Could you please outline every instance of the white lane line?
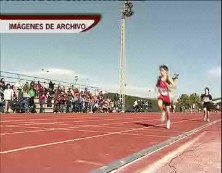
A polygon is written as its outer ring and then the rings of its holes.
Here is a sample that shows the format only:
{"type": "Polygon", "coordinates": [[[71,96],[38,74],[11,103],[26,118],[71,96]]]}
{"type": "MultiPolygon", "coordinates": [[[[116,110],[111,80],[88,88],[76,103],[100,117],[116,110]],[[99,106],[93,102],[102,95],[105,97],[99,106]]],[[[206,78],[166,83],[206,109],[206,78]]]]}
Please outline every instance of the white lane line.
{"type": "MultiPolygon", "coordinates": [[[[107,123],[95,125],[81,125],[73,127],[69,127],[63,128],[62,127],[56,128],[57,127],[48,128],[37,130],[22,131],[18,132],[17,132],[1,133],[0,136],[9,135],[17,134],[28,133],[42,132],[45,131],[53,131],[67,129],[74,129],[88,127],[101,127],[105,126],[109,125],[107,126],[112,125],[123,124],[134,123],[134,122],[136,123],[137,121],[128,121],[126,122],[111,123],[107,123]]],[[[149,121],[149,122],[153,122],[154,121],[159,120],[159,117],[158,119],[154,119],[149,121]]],[[[107,127],[109,128],[115,128],[117,127],[107,127]]],[[[69,125],[68,123],[67,125],[69,125]]],[[[106,127],[104,127],[106,128],[108,128],[106,127]]]]}
{"type": "Polygon", "coordinates": [[[164,165],[174,158],[181,154],[182,153],[186,150],[192,145],[196,142],[202,137],[206,134],[206,132],[202,132],[202,133],[190,141],[184,144],[175,150],[165,156],[161,159],[156,162],[150,166],[149,166],[142,171],[141,173],[154,173],[164,165]]]}
{"type": "MultiPolygon", "coordinates": [[[[133,123],[137,123],[137,121],[126,121],[128,122],[113,123],[109,123],[94,125],[79,125],[72,127],[73,126],[65,127],[52,127],[48,128],[44,127],[26,127],[29,128],[36,128],[40,130],[31,130],[15,132],[1,133],[0,132],[0,136],[10,135],[19,134],[28,133],[45,132],[50,131],[54,131],[58,130],[59,131],[67,129],[72,129],[88,127],[97,127],[113,125],[124,124],[133,123]]],[[[152,122],[158,120],[159,120],[159,118],[157,119],[153,119],[145,122],[147,123],[152,122]]],[[[105,127],[108,128],[123,128],[121,127],[115,127],[117,126],[113,127],[114,126],[110,127],[105,127]]],[[[162,129],[152,129],[152,131],[158,130],[156,131],[164,130],[162,129]]],[[[171,130],[171,132],[176,132],[180,133],[183,131],[175,131],[171,130]]],[[[62,125],[71,125],[69,124],[59,124],[62,125]]],[[[176,117],[175,119],[177,119],[176,117]]],[[[180,119],[179,117],[178,119],[180,119]]]]}
{"type": "MultiPolygon", "coordinates": [[[[137,130],[141,130],[150,128],[151,126],[147,127],[136,128],[127,130],[126,130],[114,132],[101,134],[102,135],[97,135],[85,137],[78,138],[67,140],[55,142],[43,144],[31,146],[24,147],[10,150],[2,151],[1,150],[0,154],[5,154],[15,152],[31,149],[39,148],[44,147],[60,144],[62,144],[72,142],[83,140],[89,139],[102,137],[107,136],[118,134],[124,133],[125,132],[129,132],[137,130]]],[[[170,124],[175,124],[180,123],[188,120],[183,120],[181,121],[173,122],[170,124]]],[[[164,125],[162,124],[157,124],[160,125],[164,125]]]]}
{"type": "MultiPolygon", "coordinates": [[[[178,142],[184,139],[185,138],[186,138],[204,129],[209,128],[209,127],[218,123],[221,122],[221,119],[217,120],[216,120],[210,123],[205,125],[205,127],[203,127],[204,125],[201,126],[196,128],[196,130],[188,135],[187,137],[187,135],[181,138],[174,141],[167,145],[164,145],[164,146],[157,149],[144,156],[133,161],[121,167],[119,170],[115,171],[111,171],[110,173],[122,173],[121,170],[122,170],[128,166],[133,164],[134,163],[144,159],[148,157],[154,153],[155,153],[169,146],[173,145],[173,144],[178,142]]],[[[147,173],[151,173],[149,172],[144,172],[147,173]]],[[[173,138],[175,137],[170,137],[173,138]]],[[[192,129],[191,131],[193,131],[192,129]]],[[[184,133],[186,133],[185,131],[184,133]]]]}
{"type": "MultiPolygon", "coordinates": [[[[75,121],[67,121],[63,122],[65,121],[61,122],[62,121],[54,122],[47,122],[43,123],[33,122],[27,123],[26,121],[26,124],[18,124],[18,127],[21,126],[38,125],[47,124],[53,124],[51,125],[55,124],[70,123],[75,123],[90,122],[94,122],[101,121],[101,119],[92,120],[76,121],[74,120],[76,119],[72,119],[75,121]]],[[[109,121],[112,120],[110,121],[119,120],[117,121],[122,120],[132,120],[130,119],[137,120],[134,118],[127,118],[119,119],[115,118],[114,120],[113,118],[111,119],[103,119],[103,121],[106,120],[105,121],[107,120],[109,121]]],[[[1,124],[3,125],[0,125],[0,127],[4,127],[6,125],[1,124]]],[[[139,121],[139,118],[138,119],[139,121]]]]}
{"type": "Polygon", "coordinates": [[[85,164],[95,165],[97,166],[101,166],[104,164],[100,163],[91,161],[83,160],[77,160],[74,162],[85,164]]]}
{"type": "MultiPolygon", "coordinates": [[[[48,128],[40,127],[39,128],[39,130],[30,130],[26,131],[12,132],[4,133],[0,133],[0,136],[11,135],[17,134],[30,133],[41,132],[54,131],[58,130],[59,131],[66,129],[68,130],[69,129],[73,129],[89,127],[98,127],[107,126],[109,127],[104,127],[107,128],[121,128],[123,127],[118,127],[114,126],[110,127],[108,126],[111,125],[125,124],[132,123],[136,123],[139,121],[128,121],[126,122],[113,123],[109,123],[94,125],[79,125],[72,127],[73,126],[65,127],[52,127],[48,128]]],[[[152,122],[160,119],[158,118],[159,119],[154,119],[146,121],[147,123],[152,122]]],[[[59,124],[62,125],[71,125],[69,124],[59,124]]],[[[38,128],[38,127],[27,127],[30,128],[38,128]]],[[[177,119],[181,119],[179,118],[174,118],[177,119]]],[[[171,130],[171,132],[175,132],[173,131],[171,130]]],[[[181,131],[177,131],[180,132],[181,134],[181,131]]],[[[151,129],[154,130],[156,129],[151,129]]]]}
{"type": "MultiPolygon", "coordinates": [[[[51,120],[55,120],[66,119],[64,120],[77,119],[79,120],[88,119],[86,118],[91,119],[99,119],[99,117],[97,116],[91,116],[91,118],[88,114],[88,116],[83,115],[83,117],[79,118],[81,117],[75,117],[79,115],[72,114],[74,115],[72,116],[62,115],[56,116],[59,114],[53,114],[49,115],[43,115],[43,117],[45,116],[48,118],[42,118],[44,119],[38,118],[34,119],[30,116],[34,116],[32,115],[27,116],[31,119],[25,119],[27,118],[22,119],[25,116],[21,116],[21,119],[15,119],[12,118],[8,120],[4,120],[0,121],[1,122],[27,122],[27,120],[36,121],[34,120],[39,121],[37,120],[44,121],[48,121],[49,119],[51,120]]],[[[39,116],[38,114],[37,116],[39,116]]]]}
{"type": "MultiPolygon", "coordinates": [[[[70,115],[62,115],[52,114],[50,115],[44,115],[48,117],[44,119],[35,119],[29,118],[31,119],[23,119],[13,120],[15,119],[9,120],[0,120],[0,123],[5,122],[23,122],[39,120],[41,121],[56,120],[89,120],[93,119],[96,120],[98,119],[99,121],[101,117],[105,115],[93,115],[95,114],[85,115],[76,114],[70,115]],[[78,116],[82,116],[81,118],[78,116]],[[77,116],[79,117],[76,117],[77,116]]],[[[119,114],[111,114],[108,116],[105,117],[112,117],[125,118],[124,116],[130,117],[128,116],[134,116],[134,118],[138,116],[142,117],[143,118],[148,118],[149,114],[135,114],[131,115],[129,114],[125,115],[119,114]]],[[[149,115],[155,115],[160,113],[153,113],[149,115]]],[[[34,115],[29,115],[29,117],[33,116],[34,115]]]]}
{"type": "MultiPolygon", "coordinates": [[[[95,132],[100,133],[102,131],[92,130],[83,130],[77,129],[76,131],[91,132],[95,132]]],[[[70,130],[69,128],[68,130],[70,130]]]]}

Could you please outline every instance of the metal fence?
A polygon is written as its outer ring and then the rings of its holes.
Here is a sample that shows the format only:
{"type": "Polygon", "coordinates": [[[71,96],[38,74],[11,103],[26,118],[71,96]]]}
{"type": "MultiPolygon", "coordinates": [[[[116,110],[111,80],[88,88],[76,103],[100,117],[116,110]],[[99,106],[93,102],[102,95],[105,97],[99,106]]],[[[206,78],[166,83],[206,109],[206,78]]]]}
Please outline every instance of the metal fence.
{"type": "MultiPolygon", "coordinates": [[[[8,83],[15,86],[15,87],[19,87],[18,86],[22,88],[27,81],[29,83],[33,81],[36,83],[38,80],[42,86],[43,85],[48,88],[49,86],[50,81],[51,81],[55,84],[54,87],[55,89],[59,84],[61,87],[65,87],[65,90],[72,87],[73,86],[74,88],[78,88],[80,91],[85,89],[86,88],[93,94],[97,94],[100,90],[100,88],[91,86],[68,82],[64,81],[56,80],[45,78],[34,76],[27,75],[23,74],[16,73],[4,71],[0,71],[0,79],[3,78],[6,84],[8,83]]],[[[48,104],[44,104],[44,112],[53,112],[54,108],[54,100],[52,97],[51,106],[45,106],[48,104]]],[[[35,108],[38,114],[40,111],[40,103],[38,98],[35,98],[34,102],[36,107],[35,108]]],[[[3,110],[3,102],[1,102],[0,108],[0,112],[4,111],[3,110]]]]}
{"type": "Polygon", "coordinates": [[[24,84],[27,82],[35,81],[34,82],[40,81],[41,84],[46,84],[48,85],[51,80],[52,82],[56,84],[54,85],[55,87],[59,85],[61,86],[65,86],[66,89],[72,86],[79,89],[80,90],[82,90],[86,88],[91,92],[96,94],[100,89],[101,88],[91,86],[74,83],[64,81],[48,79],[49,78],[44,78],[40,77],[27,75],[23,74],[16,73],[4,71],[0,71],[0,78],[4,78],[5,82],[5,83],[9,83],[14,85],[15,84],[17,83],[24,84]]]}

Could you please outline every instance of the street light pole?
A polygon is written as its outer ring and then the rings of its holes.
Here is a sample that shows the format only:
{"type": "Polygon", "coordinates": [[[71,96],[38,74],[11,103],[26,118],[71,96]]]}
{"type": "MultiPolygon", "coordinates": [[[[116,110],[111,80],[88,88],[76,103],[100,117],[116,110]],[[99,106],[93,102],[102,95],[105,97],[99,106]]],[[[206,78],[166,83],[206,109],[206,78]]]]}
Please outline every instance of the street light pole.
{"type": "Polygon", "coordinates": [[[121,45],[120,62],[120,94],[119,92],[120,97],[122,112],[125,112],[125,98],[126,74],[126,18],[132,16],[134,12],[132,10],[133,5],[132,2],[126,1],[125,0],[123,10],[121,12],[121,45]]]}

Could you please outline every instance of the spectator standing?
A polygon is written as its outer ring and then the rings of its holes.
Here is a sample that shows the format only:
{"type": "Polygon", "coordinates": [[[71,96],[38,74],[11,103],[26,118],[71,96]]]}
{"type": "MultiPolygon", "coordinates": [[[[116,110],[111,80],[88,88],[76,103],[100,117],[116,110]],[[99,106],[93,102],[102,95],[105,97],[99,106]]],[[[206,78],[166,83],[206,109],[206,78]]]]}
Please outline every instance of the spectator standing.
{"type": "Polygon", "coordinates": [[[19,93],[18,91],[18,97],[19,111],[19,112],[23,113],[28,111],[27,110],[28,108],[26,98],[25,100],[22,89],[18,89],[19,93]]]}
{"type": "Polygon", "coordinates": [[[54,99],[54,112],[56,112],[56,113],[60,111],[61,96],[62,90],[60,86],[58,86],[55,92],[54,99]]]}
{"type": "Polygon", "coordinates": [[[40,92],[39,100],[40,108],[40,113],[42,113],[46,111],[44,109],[47,98],[47,96],[45,92],[40,92]]]}
{"type": "Polygon", "coordinates": [[[4,78],[1,78],[0,81],[0,88],[2,89],[2,93],[5,88],[6,87],[5,84],[4,78]]]}
{"type": "Polygon", "coordinates": [[[33,86],[31,84],[31,87],[28,93],[30,97],[29,100],[29,107],[31,108],[31,112],[33,112],[34,114],[35,110],[35,105],[34,101],[36,94],[36,92],[33,86]]]}
{"type": "Polygon", "coordinates": [[[51,92],[47,92],[47,107],[52,107],[53,94],[51,92]]]}
{"type": "Polygon", "coordinates": [[[10,105],[13,112],[14,113],[19,112],[19,107],[18,98],[16,93],[13,89],[13,94],[12,101],[10,105]]]}
{"type": "Polygon", "coordinates": [[[5,83],[4,78],[1,78],[0,83],[0,99],[4,99],[3,96],[4,91],[6,86],[5,87],[5,83]]]}
{"type": "Polygon", "coordinates": [[[66,109],[66,113],[72,112],[71,111],[72,107],[71,109],[72,105],[72,100],[73,96],[72,98],[71,88],[69,88],[67,92],[67,98],[66,109]]]}
{"type": "Polygon", "coordinates": [[[32,81],[30,83],[30,88],[32,88],[33,87],[34,89],[35,83],[36,82],[32,81]]]}
{"type": "Polygon", "coordinates": [[[29,84],[30,83],[26,82],[23,87],[23,91],[24,93],[28,93],[29,89],[30,89],[29,84]]]}
{"type": "Polygon", "coordinates": [[[60,96],[59,105],[59,110],[61,113],[65,112],[66,105],[67,97],[66,93],[63,91],[62,91],[60,96]]]}
{"type": "Polygon", "coordinates": [[[8,84],[6,85],[6,89],[5,89],[3,94],[4,94],[5,108],[4,113],[8,113],[9,107],[11,102],[13,98],[13,90],[11,88],[10,84],[8,84]]]}
{"type": "Polygon", "coordinates": [[[49,88],[48,86],[49,90],[49,94],[51,95],[55,93],[52,92],[54,92],[54,88],[55,82],[54,84],[51,80],[49,83],[49,88]]]}

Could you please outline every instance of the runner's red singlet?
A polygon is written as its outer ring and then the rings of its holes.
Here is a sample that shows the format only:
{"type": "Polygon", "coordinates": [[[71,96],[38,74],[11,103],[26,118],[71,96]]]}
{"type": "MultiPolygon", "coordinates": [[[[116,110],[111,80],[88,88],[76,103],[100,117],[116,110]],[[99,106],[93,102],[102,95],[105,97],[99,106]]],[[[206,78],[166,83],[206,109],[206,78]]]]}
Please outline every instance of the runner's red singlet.
{"type": "Polygon", "coordinates": [[[160,80],[159,83],[158,87],[157,85],[158,89],[158,99],[160,99],[164,101],[162,102],[171,103],[170,91],[169,90],[167,86],[167,82],[160,80]]]}

